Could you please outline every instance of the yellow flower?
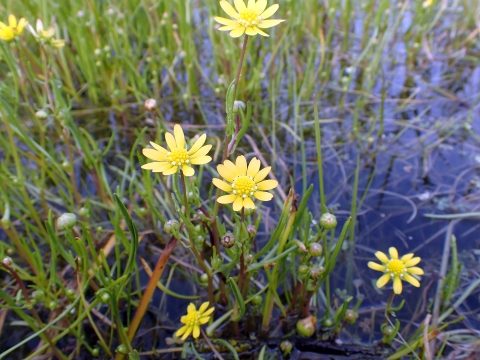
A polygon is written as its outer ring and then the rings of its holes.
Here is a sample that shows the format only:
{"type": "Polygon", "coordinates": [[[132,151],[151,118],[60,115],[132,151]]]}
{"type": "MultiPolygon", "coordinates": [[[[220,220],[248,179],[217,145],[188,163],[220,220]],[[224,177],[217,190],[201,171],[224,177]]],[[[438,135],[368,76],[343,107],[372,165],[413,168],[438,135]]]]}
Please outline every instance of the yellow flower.
{"type": "Polygon", "coordinates": [[[368,267],[374,270],[385,272],[378,280],[376,285],[379,288],[383,287],[391,278],[393,281],[393,287],[395,294],[401,294],[402,290],[402,284],[401,280],[404,280],[416,287],[420,286],[419,282],[414,276],[419,275],[423,275],[424,271],[420,268],[415,266],[421,261],[421,257],[414,257],[414,253],[407,254],[399,259],[397,249],[393,247],[389,248],[390,259],[382,252],[378,251],[374,254],[384,265],[380,265],[371,261],[368,263],[368,267]]]}
{"type": "Polygon", "coordinates": [[[197,312],[196,306],[192,303],[189,304],[187,308],[187,315],[181,317],[180,321],[185,325],[178,330],[175,334],[176,337],[182,336],[181,340],[185,340],[193,331],[193,337],[197,339],[200,335],[200,325],[206,324],[210,319],[210,315],[213,313],[214,309],[213,307],[207,310],[210,302],[204,302],[197,312]]]}
{"type": "Polygon", "coordinates": [[[8,18],[8,25],[0,21],[0,39],[3,40],[8,41],[21,34],[26,25],[28,24],[25,18],[21,18],[18,22],[14,15],[10,14],[8,18]]]}
{"type": "Polygon", "coordinates": [[[432,5],[433,4],[433,0],[426,0],[422,3],[422,7],[425,8],[426,8],[432,5]]]}
{"type": "Polygon", "coordinates": [[[184,133],[180,125],[176,124],[174,128],[174,135],[168,132],[165,135],[165,137],[169,151],[161,146],[151,142],[150,143],[154,149],[146,148],[142,151],[145,156],[150,159],[155,161],[142,166],[143,169],[151,170],[154,172],[161,172],[165,175],[171,175],[181,170],[185,176],[193,176],[195,172],[191,165],[198,165],[205,164],[211,161],[211,157],[206,155],[210,150],[213,145],[207,145],[203,146],[206,140],[206,134],[201,135],[189,150],[187,150],[184,133]]]}
{"type": "Polygon", "coordinates": [[[268,37],[269,35],[260,29],[273,27],[284,21],[279,19],[265,20],[272,16],[278,10],[279,6],[278,4],[273,5],[266,9],[267,5],[267,0],[248,0],[248,5],[246,6],[244,0],[234,0],[236,11],[230,3],[224,0],[220,0],[220,5],[222,8],[233,20],[220,17],[214,17],[215,20],[224,26],[219,28],[220,31],[231,31],[230,36],[234,38],[239,37],[245,33],[251,36],[257,35],[257,34],[268,37]]]}
{"type": "Polygon", "coordinates": [[[28,25],[28,29],[37,40],[37,41],[44,42],[58,48],[62,48],[65,44],[65,40],[61,39],[54,39],[55,33],[55,26],[51,25],[48,29],[44,30],[43,21],[37,18],[36,25],[36,32],[31,25],[28,25]]]}
{"type": "Polygon", "coordinates": [[[254,197],[262,201],[270,201],[274,196],[264,190],[271,190],[278,186],[277,180],[264,180],[270,171],[272,167],[267,167],[259,171],[261,163],[257,158],[253,158],[247,168],[247,162],[244,156],[238,156],[236,160],[236,164],[228,160],[217,166],[217,171],[227,182],[222,181],[221,179],[215,178],[212,181],[215,186],[231,194],[222,196],[217,199],[218,203],[225,204],[233,203],[233,211],[240,211],[243,207],[253,209],[256,207],[252,199],[254,197]]]}

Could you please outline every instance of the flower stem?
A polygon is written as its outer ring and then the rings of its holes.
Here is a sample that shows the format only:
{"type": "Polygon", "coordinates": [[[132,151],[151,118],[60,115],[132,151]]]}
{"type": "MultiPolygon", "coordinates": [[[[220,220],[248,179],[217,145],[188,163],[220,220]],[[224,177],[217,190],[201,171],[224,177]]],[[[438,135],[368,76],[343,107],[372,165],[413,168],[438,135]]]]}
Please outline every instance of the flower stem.
{"type": "Polygon", "coordinates": [[[211,349],[214,354],[216,355],[217,359],[221,360],[225,360],[223,358],[215,347],[212,343],[210,339],[209,339],[207,335],[202,328],[200,328],[202,335],[204,338],[206,342],[211,349]]]}
{"type": "Polygon", "coordinates": [[[389,315],[390,308],[392,304],[395,294],[393,290],[390,295],[386,305],[385,312],[386,322],[388,323],[389,318],[388,314],[389,315]]]}

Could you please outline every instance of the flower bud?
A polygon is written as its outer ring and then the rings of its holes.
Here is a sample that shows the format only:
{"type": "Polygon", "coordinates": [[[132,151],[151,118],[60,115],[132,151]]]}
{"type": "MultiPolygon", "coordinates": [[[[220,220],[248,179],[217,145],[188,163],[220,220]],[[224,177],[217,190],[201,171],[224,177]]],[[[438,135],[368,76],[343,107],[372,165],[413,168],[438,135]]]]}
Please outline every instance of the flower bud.
{"type": "Polygon", "coordinates": [[[43,302],[45,298],[45,294],[44,291],[40,290],[34,290],[32,294],[32,298],[36,300],[38,302],[43,302]]]}
{"type": "Polygon", "coordinates": [[[283,354],[285,355],[289,355],[291,352],[293,348],[293,346],[291,342],[287,340],[285,340],[280,344],[280,348],[283,354]]]}
{"type": "Polygon", "coordinates": [[[57,220],[57,228],[60,230],[67,230],[72,228],[76,225],[77,221],[77,217],[75,214],[71,213],[63,213],[57,220]]]}
{"type": "Polygon", "coordinates": [[[310,315],[306,318],[302,319],[297,322],[296,327],[298,333],[303,336],[310,337],[314,334],[315,331],[316,317],[310,315]]]}
{"type": "Polygon", "coordinates": [[[323,274],[325,270],[323,266],[314,265],[310,270],[310,276],[312,279],[316,279],[320,278],[322,274],[323,274]]]}
{"type": "Polygon", "coordinates": [[[334,324],[332,320],[333,319],[328,318],[323,321],[323,325],[326,327],[332,327],[334,324]]]}
{"type": "Polygon", "coordinates": [[[2,261],[3,264],[7,266],[10,266],[12,263],[12,259],[9,257],[5,257],[2,261]]]}
{"type": "Polygon", "coordinates": [[[395,330],[394,329],[392,326],[386,326],[382,328],[382,334],[386,337],[388,337],[392,335],[395,330]]]}
{"type": "Polygon", "coordinates": [[[337,223],[337,221],[335,215],[328,213],[323,213],[320,219],[320,223],[323,228],[328,229],[332,229],[336,227],[337,223]]]}
{"type": "Polygon", "coordinates": [[[105,304],[109,302],[110,300],[110,296],[108,292],[102,292],[100,296],[100,301],[105,304]]]}
{"type": "Polygon", "coordinates": [[[203,283],[207,283],[208,281],[208,274],[204,273],[200,276],[200,281],[203,283]]]}
{"type": "Polygon", "coordinates": [[[222,259],[218,256],[213,256],[211,260],[211,265],[214,270],[217,270],[223,263],[223,259],[222,259]]]}
{"type": "Polygon", "coordinates": [[[173,232],[175,232],[179,231],[180,227],[180,223],[176,220],[168,220],[164,225],[164,229],[165,233],[169,234],[173,234],[173,232]]]}
{"type": "Polygon", "coordinates": [[[234,246],[236,241],[234,234],[230,232],[228,232],[222,237],[221,241],[222,245],[226,248],[230,248],[234,246]]]}
{"type": "Polygon", "coordinates": [[[257,231],[256,227],[253,225],[248,225],[247,228],[247,233],[248,231],[249,235],[254,236],[256,235],[257,231]]]}
{"type": "Polygon", "coordinates": [[[236,113],[241,109],[245,109],[245,103],[241,101],[234,101],[233,108],[234,113],[236,113]]]}
{"type": "Polygon", "coordinates": [[[310,270],[308,266],[306,265],[300,265],[298,268],[298,273],[301,274],[305,274],[310,270]]]}
{"type": "Polygon", "coordinates": [[[311,243],[308,248],[309,254],[313,257],[317,257],[321,255],[323,251],[323,246],[317,243],[311,243]]]}
{"type": "Polygon", "coordinates": [[[244,258],[245,262],[247,265],[252,263],[254,260],[254,256],[251,254],[247,254],[244,258]]]}
{"type": "Polygon", "coordinates": [[[35,117],[40,120],[44,120],[47,119],[48,115],[46,111],[42,109],[43,110],[40,110],[35,113],[35,117]]]}
{"type": "Polygon", "coordinates": [[[91,352],[91,353],[94,357],[98,357],[100,352],[99,348],[93,348],[91,352]]]}
{"type": "Polygon", "coordinates": [[[118,346],[115,351],[118,353],[122,354],[126,354],[128,353],[128,349],[126,345],[122,344],[118,346]]]}
{"type": "Polygon", "coordinates": [[[254,305],[259,305],[261,304],[263,299],[262,296],[258,295],[257,295],[253,297],[252,301],[254,305]]]}
{"type": "Polygon", "coordinates": [[[350,309],[347,309],[344,316],[345,321],[346,321],[351,324],[355,323],[356,320],[358,315],[356,312],[350,309]]]}
{"type": "Polygon", "coordinates": [[[83,217],[85,218],[89,218],[90,217],[90,213],[88,209],[89,208],[83,207],[79,209],[78,214],[83,217]]]}

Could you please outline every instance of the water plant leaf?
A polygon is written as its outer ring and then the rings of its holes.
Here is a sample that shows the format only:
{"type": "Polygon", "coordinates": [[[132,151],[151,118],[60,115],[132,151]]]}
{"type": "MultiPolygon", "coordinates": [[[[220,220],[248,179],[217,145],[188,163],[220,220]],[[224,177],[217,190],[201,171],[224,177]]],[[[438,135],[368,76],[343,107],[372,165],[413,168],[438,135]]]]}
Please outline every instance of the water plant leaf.
{"type": "Polygon", "coordinates": [[[240,290],[237,284],[233,278],[229,278],[228,281],[227,281],[231,288],[236,300],[237,300],[240,311],[238,315],[235,317],[231,319],[234,321],[239,321],[245,314],[246,310],[246,306],[240,290]]]}
{"type": "Polygon", "coordinates": [[[234,79],[227,90],[226,103],[226,135],[229,136],[233,135],[235,130],[235,123],[234,119],[235,115],[234,114],[235,88],[236,84],[234,79]]]}

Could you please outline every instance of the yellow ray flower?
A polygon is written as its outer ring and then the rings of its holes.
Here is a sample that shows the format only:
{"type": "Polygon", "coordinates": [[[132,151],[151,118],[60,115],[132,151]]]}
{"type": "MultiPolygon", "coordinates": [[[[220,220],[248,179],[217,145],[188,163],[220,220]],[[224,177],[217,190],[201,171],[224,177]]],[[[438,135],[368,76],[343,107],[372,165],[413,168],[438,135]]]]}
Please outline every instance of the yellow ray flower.
{"type": "Polygon", "coordinates": [[[235,164],[228,160],[217,166],[217,171],[227,182],[222,181],[221,179],[215,178],[212,181],[215,186],[231,194],[222,196],[217,199],[218,203],[225,204],[233,203],[233,211],[240,211],[243,207],[247,208],[254,209],[255,205],[252,199],[253,198],[263,201],[270,201],[274,196],[264,190],[271,190],[278,186],[277,180],[264,180],[272,168],[270,166],[260,170],[261,161],[254,157],[248,166],[244,156],[238,156],[235,164]]]}
{"type": "Polygon", "coordinates": [[[65,39],[55,39],[55,26],[53,25],[50,26],[45,30],[41,19],[37,19],[36,24],[36,30],[30,25],[28,25],[28,29],[32,34],[39,42],[49,44],[55,47],[59,48],[64,47],[65,43],[65,39]]]}
{"type": "Polygon", "coordinates": [[[198,165],[205,164],[211,161],[211,157],[206,155],[210,150],[213,145],[207,145],[203,146],[206,140],[206,134],[201,135],[198,139],[188,151],[187,148],[183,131],[180,125],[176,124],[174,128],[174,134],[167,132],[165,137],[169,151],[161,146],[151,142],[150,143],[154,149],[146,148],[142,151],[145,156],[150,159],[156,161],[143,165],[141,168],[163,173],[163,175],[171,175],[181,170],[185,176],[193,176],[195,172],[191,165],[198,165]]]}
{"type": "Polygon", "coordinates": [[[14,15],[10,14],[8,18],[8,25],[0,21],[0,39],[7,41],[11,40],[22,33],[25,27],[28,24],[25,18],[21,18],[18,22],[14,15]]]}
{"type": "Polygon", "coordinates": [[[379,288],[383,287],[392,278],[394,293],[397,294],[401,294],[402,290],[402,280],[406,281],[416,287],[421,286],[415,275],[423,275],[424,271],[420,268],[415,266],[421,261],[421,257],[414,257],[413,253],[406,254],[399,259],[397,248],[391,247],[389,248],[390,260],[384,252],[376,251],[375,256],[382,262],[383,266],[371,261],[368,263],[368,267],[374,270],[385,272],[378,280],[376,285],[379,288]]]}
{"type": "Polygon", "coordinates": [[[181,317],[180,321],[185,325],[178,330],[175,334],[176,337],[182,336],[181,340],[185,340],[193,331],[193,337],[197,339],[200,335],[200,325],[206,324],[210,319],[210,315],[213,313],[214,309],[213,307],[207,310],[210,302],[204,302],[197,311],[196,306],[192,303],[189,304],[187,308],[187,315],[181,317]]]}
{"type": "Polygon", "coordinates": [[[272,16],[278,10],[279,5],[275,4],[266,9],[267,5],[267,0],[248,0],[248,5],[246,6],[244,0],[234,0],[235,8],[226,0],[221,0],[220,5],[222,8],[233,20],[221,17],[215,17],[214,19],[223,26],[218,29],[221,31],[230,31],[230,36],[234,38],[239,37],[245,33],[251,36],[257,35],[257,34],[268,37],[269,35],[262,30],[261,29],[273,27],[286,20],[277,19],[267,20],[266,19],[272,16]]]}

